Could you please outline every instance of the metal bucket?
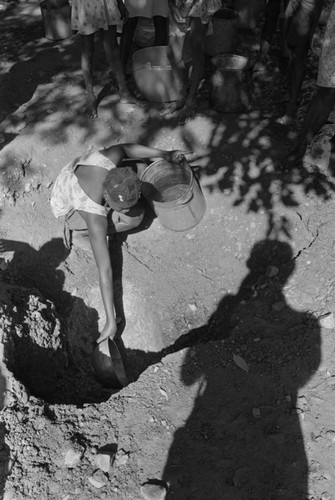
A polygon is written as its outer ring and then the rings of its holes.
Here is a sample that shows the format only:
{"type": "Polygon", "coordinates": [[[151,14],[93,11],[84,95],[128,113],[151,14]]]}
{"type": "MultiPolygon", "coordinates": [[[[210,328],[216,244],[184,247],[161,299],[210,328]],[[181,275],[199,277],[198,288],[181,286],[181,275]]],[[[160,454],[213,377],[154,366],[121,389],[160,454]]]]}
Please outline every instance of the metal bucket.
{"type": "Polygon", "coordinates": [[[226,53],[231,53],[235,51],[237,40],[239,20],[239,15],[234,9],[222,8],[214,14],[212,18],[213,28],[213,33],[207,36],[205,42],[205,53],[210,56],[226,53]]]}
{"type": "Polygon", "coordinates": [[[210,97],[211,103],[217,111],[226,112],[242,112],[248,109],[249,105],[249,97],[252,83],[248,78],[247,70],[248,60],[246,57],[232,54],[224,54],[213,57],[211,61],[215,68],[214,72],[211,79],[211,90],[210,97]]]}
{"type": "Polygon", "coordinates": [[[186,162],[182,165],[178,164],[172,164],[164,160],[159,160],[154,162],[146,168],[141,177],[143,196],[148,200],[162,225],[167,228],[176,231],[182,231],[187,230],[195,226],[201,221],[206,209],[206,203],[201,189],[194,175],[192,170],[186,162]]]}
{"type": "Polygon", "coordinates": [[[187,74],[186,69],[182,79],[176,77],[173,72],[168,56],[166,46],[156,46],[142,49],[134,53],[132,59],[134,79],[139,90],[143,97],[149,101],[156,102],[171,102],[180,99],[182,92],[187,80],[187,74]]]}
{"type": "Polygon", "coordinates": [[[45,0],[40,4],[46,39],[47,38],[53,40],[61,40],[70,37],[73,33],[71,26],[71,8],[67,0],[45,0]]]}

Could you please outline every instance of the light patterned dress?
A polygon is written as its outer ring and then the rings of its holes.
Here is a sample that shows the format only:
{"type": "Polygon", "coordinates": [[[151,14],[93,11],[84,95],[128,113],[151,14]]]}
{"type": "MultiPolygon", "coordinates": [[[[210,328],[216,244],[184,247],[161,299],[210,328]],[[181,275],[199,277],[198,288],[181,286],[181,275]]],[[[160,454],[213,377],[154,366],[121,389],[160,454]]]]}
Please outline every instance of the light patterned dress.
{"type": "Polygon", "coordinates": [[[120,11],[116,0],[72,0],[71,21],[72,30],[78,31],[82,35],[89,35],[94,33],[100,29],[106,30],[107,32],[109,26],[118,25],[121,21],[120,11]]]}
{"type": "Polygon", "coordinates": [[[189,22],[191,17],[200,18],[202,23],[209,25],[208,35],[212,32],[211,19],[213,14],[222,8],[222,0],[169,0],[170,12],[170,21],[169,36],[184,36],[189,29],[189,22]]]}
{"type": "Polygon", "coordinates": [[[53,214],[56,218],[67,216],[72,210],[78,210],[106,217],[110,209],[103,206],[90,199],[81,187],[75,174],[75,171],[78,165],[90,165],[99,166],[109,171],[113,168],[116,168],[116,165],[104,155],[98,152],[93,152],[81,157],[77,158],[65,166],[59,174],[54,184],[51,196],[50,203],[53,214]]]}
{"type": "Polygon", "coordinates": [[[160,16],[168,18],[169,14],[169,9],[168,0],[124,0],[125,7],[127,8],[130,17],[142,17],[151,18],[155,16],[160,16]]]}
{"type": "Polygon", "coordinates": [[[335,88],[335,2],[334,2],[330,13],[325,32],[323,42],[322,51],[320,56],[318,74],[317,85],[322,87],[335,88]]]}

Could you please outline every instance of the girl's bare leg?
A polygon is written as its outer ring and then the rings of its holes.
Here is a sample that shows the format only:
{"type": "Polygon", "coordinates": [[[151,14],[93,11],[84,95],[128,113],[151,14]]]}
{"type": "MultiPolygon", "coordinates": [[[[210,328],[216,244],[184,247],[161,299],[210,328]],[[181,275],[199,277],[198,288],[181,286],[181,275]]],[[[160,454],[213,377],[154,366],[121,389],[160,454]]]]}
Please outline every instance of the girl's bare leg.
{"type": "Polygon", "coordinates": [[[103,44],[106,55],[107,61],[117,80],[119,88],[121,98],[129,98],[130,96],[126,85],[124,72],[122,66],[121,60],[120,51],[117,41],[117,37],[116,26],[109,26],[108,31],[103,31],[103,44]]]}
{"type": "Polygon", "coordinates": [[[81,66],[86,90],[87,94],[87,100],[85,113],[91,118],[97,118],[97,104],[93,89],[93,67],[94,45],[94,34],[89,35],[81,35],[81,43],[82,47],[81,56],[81,66]]]}

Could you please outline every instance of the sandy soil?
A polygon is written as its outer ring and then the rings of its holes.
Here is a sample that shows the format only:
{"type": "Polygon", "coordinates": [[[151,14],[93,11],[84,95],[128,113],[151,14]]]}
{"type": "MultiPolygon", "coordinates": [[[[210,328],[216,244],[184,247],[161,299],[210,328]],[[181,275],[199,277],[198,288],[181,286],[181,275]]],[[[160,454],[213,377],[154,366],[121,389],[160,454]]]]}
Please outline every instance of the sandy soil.
{"type": "MultiPolygon", "coordinates": [[[[156,106],[147,103],[123,104],[109,91],[100,102],[98,119],[93,121],[83,116],[84,94],[79,64],[80,46],[77,36],[58,42],[45,39],[38,5],[31,4],[1,4],[1,17],[7,28],[1,31],[0,102],[0,234],[3,250],[0,260],[1,404],[0,422],[1,498],[8,500],[35,499],[41,500],[154,499],[199,500],[332,500],[335,491],[334,356],[335,345],[334,196],[334,160],[328,140],[334,126],[327,125],[312,144],[300,172],[281,173],[275,162],[291,146],[295,128],[285,131],[273,122],[281,110],[277,98],[283,90],[283,79],[274,62],[269,79],[254,80],[250,111],[236,114],[216,113],[208,103],[208,86],[203,87],[196,116],[184,125],[175,117],[162,119],[156,106]],[[121,390],[104,388],[95,378],[90,358],[103,316],[96,269],[92,256],[78,249],[67,252],[62,243],[62,223],[54,219],[48,206],[52,184],[64,164],[86,150],[130,140],[168,149],[192,149],[195,154],[192,164],[199,177],[208,208],[199,225],[180,233],[166,229],[150,209],[140,230],[111,242],[117,310],[123,318],[117,339],[130,383],[121,390]]],[[[321,24],[311,56],[296,126],[315,87],[321,24]]],[[[258,33],[240,33],[238,53],[252,56],[257,49],[258,33]]],[[[103,58],[98,51],[96,93],[108,82],[103,58]]]]}

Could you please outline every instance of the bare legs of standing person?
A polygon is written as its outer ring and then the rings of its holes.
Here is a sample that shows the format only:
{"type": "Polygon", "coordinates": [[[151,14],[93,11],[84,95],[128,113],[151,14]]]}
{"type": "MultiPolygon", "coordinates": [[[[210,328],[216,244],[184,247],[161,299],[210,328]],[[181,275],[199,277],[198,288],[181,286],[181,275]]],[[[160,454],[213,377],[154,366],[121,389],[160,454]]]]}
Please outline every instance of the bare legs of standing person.
{"type": "Polygon", "coordinates": [[[169,107],[168,112],[171,113],[180,109],[182,110],[182,115],[188,116],[194,112],[196,99],[197,94],[201,80],[204,74],[205,66],[205,54],[204,50],[205,40],[208,24],[203,24],[200,18],[190,17],[190,29],[186,36],[170,36],[168,53],[172,68],[177,81],[183,81],[186,68],[183,58],[184,44],[189,43],[190,49],[191,63],[188,80],[187,87],[181,96],[179,100],[169,107]]]}
{"type": "Polygon", "coordinates": [[[307,60],[309,47],[305,45],[299,47],[295,47],[292,51],[292,59],[290,64],[289,85],[289,100],[286,107],[285,113],[282,117],[278,119],[278,123],[282,125],[289,125],[293,122],[297,107],[298,102],[298,98],[301,90],[304,79],[307,60]]]}
{"type": "Polygon", "coordinates": [[[306,113],[296,146],[289,156],[289,161],[291,165],[300,163],[304,156],[307,148],[313,138],[327,121],[329,115],[334,108],[335,104],[335,88],[325,87],[318,87],[317,93],[314,96],[310,102],[308,107],[306,113]]]}
{"type": "Polygon", "coordinates": [[[85,113],[91,118],[97,118],[97,104],[93,89],[93,67],[94,45],[94,33],[89,35],[81,35],[81,42],[82,46],[81,55],[81,67],[85,86],[87,94],[87,97],[85,113]]]}
{"type": "Polygon", "coordinates": [[[108,64],[115,76],[119,87],[120,96],[122,100],[129,100],[130,96],[126,85],[125,78],[125,74],[122,66],[120,53],[120,49],[118,45],[117,38],[117,33],[116,26],[109,26],[108,31],[103,31],[103,44],[108,64]]]}
{"type": "MultiPolygon", "coordinates": [[[[87,99],[85,113],[91,118],[96,118],[98,114],[97,111],[97,101],[93,89],[93,70],[94,48],[94,39],[95,33],[88,35],[81,35],[82,52],[81,53],[81,66],[87,95],[87,99]]],[[[121,98],[128,98],[129,96],[121,63],[119,47],[117,41],[116,26],[109,26],[109,30],[101,30],[102,34],[103,45],[108,65],[115,75],[119,88],[121,98]]]]}

